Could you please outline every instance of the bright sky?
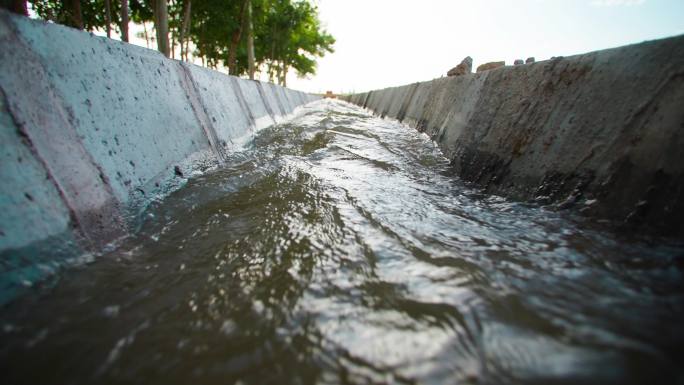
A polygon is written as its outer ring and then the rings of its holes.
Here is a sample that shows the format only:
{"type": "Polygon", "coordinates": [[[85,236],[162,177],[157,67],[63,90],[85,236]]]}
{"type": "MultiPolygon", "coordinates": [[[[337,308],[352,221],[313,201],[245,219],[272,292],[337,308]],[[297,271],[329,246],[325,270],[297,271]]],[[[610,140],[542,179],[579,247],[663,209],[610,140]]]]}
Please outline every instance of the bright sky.
{"type": "Polygon", "coordinates": [[[330,90],[337,92],[362,91],[400,85],[442,76],[466,56],[472,56],[474,67],[485,62],[504,60],[510,65],[517,58],[524,59],[532,55],[539,61],[555,56],[565,56],[670,36],[684,34],[684,0],[370,0],[315,0],[319,7],[320,17],[327,29],[337,40],[334,53],[320,59],[317,74],[307,79],[298,79],[293,73],[288,78],[288,87],[311,92],[330,90]]]}

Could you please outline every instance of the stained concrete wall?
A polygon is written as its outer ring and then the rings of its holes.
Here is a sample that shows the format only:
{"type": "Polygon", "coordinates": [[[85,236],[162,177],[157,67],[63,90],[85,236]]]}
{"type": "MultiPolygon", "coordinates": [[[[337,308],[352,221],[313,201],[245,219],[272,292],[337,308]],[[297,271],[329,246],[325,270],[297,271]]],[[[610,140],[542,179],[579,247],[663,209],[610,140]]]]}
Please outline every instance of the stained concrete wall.
{"type": "Polygon", "coordinates": [[[496,69],[490,71],[343,96],[343,99],[370,109],[379,115],[398,119],[426,133],[438,143],[460,177],[490,192],[567,208],[573,207],[583,213],[638,227],[645,225],[665,233],[684,235],[684,144],[684,35],[671,38],[535,63],[496,69]]]}
{"type": "Polygon", "coordinates": [[[100,37],[59,25],[32,20],[0,10],[0,138],[2,142],[0,170],[0,270],[0,299],[15,286],[36,276],[36,265],[40,254],[45,262],[56,245],[73,245],[65,255],[73,254],[73,250],[98,250],[107,243],[127,233],[128,213],[149,197],[164,191],[177,182],[178,174],[219,164],[230,151],[238,149],[252,137],[256,130],[279,121],[296,108],[319,97],[266,83],[240,79],[189,64],[168,59],[155,51],[100,37]]]}

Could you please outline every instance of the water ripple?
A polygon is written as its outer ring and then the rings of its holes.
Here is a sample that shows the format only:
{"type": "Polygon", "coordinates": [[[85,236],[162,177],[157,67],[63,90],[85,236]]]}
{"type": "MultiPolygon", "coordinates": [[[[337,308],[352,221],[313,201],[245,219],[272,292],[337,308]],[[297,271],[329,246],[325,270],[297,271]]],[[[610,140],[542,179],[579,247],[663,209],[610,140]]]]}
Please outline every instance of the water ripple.
{"type": "Polygon", "coordinates": [[[9,383],[163,383],[167,384],[460,383],[496,384],[519,383],[682,383],[684,372],[676,358],[684,355],[684,289],[682,277],[684,246],[676,241],[622,236],[585,220],[531,205],[486,195],[450,176],[449,163],[428,137],[394,121],[377,119],[354,105],[328,100],[310,105],[295,120],[262,130],[244,151],[231,154],[225,168],[191,178],[186,185],[163,200],[154,201],[141,218],[136,235],[91,265],[64,271],[52,282],[5,306],[0,319],[3,326],[0,368],[9,383]]]}

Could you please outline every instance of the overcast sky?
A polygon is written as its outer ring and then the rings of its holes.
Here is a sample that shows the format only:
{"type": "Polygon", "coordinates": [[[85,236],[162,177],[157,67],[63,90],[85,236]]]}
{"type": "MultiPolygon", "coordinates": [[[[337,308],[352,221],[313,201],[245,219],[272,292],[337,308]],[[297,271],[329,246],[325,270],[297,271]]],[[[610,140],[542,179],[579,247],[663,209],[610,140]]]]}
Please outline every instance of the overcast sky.
{"type": "Polygon", "coordinates": [[[530,56],[543,60],[555,56],[565,56],[680,34],[684,34],[684,0],[396,0],[314,0],[318,5],[321,19],[329,32],[336,38],[335,52],[319,60],[317,75],[301,80],[293,74],[288,77],[288,86],[305,91],[316,92],[331,90],[338,92],[361,91],[399,85],[442,76],[466,56],[472,56],[475,67],[485,62],[503,60],[509,65],[517,58],[524,59],[530,56]]]}

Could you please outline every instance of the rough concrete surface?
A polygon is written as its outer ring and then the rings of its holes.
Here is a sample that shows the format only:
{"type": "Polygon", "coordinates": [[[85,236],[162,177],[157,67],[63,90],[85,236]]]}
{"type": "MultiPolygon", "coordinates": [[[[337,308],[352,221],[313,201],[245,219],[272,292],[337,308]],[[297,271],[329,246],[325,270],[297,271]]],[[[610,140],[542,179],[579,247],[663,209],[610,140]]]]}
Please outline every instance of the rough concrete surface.
{"type": "Polygon", "coordinates": [[[483,187],[486,191],[526,200],[530,199],[561,208],[575,208],[582,213],[642,228],[649,227],[665,234],[684,235],[684,58],[684,35],[639,44],[456,77],[436,79],[431,81],[346,96],[341,98],[373,110],[376,114],[401,120],[431,136],[452,162],[453,170],[463,179],[483,187]]]}
{"type": "Polygon", "coordinates": [[[81,250],[96,251],[126,233],[131,215],[152,197],[176,185],[181,174],[219,164],[229,152],[239,148],[259,129],[282,119],[296,108],[320,97],[261,82],[240,79],[167,58],[155,51],[108,39],[59,25],[29,19],[0,10],[0,136],[3,146],[0,170],[0,285],[7,288],[7,276],[15,283],[35,276],[37,256],[32,254],[41,242],[54,244],[56,238],[74,241],[81,250]],[[21,267],[9,262],[19,260],[21,267]]]}

